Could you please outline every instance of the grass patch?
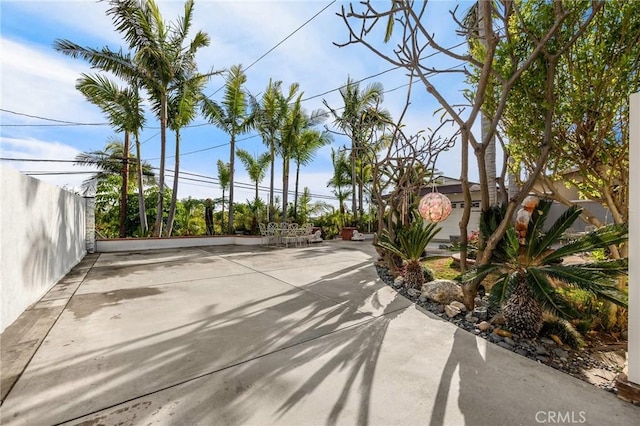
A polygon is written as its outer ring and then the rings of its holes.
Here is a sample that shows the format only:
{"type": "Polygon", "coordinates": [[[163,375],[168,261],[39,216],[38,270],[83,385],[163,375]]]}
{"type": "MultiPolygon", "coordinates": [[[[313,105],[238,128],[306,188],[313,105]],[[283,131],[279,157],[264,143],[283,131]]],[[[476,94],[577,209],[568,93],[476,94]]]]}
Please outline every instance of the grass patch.
{"type": "Polygon", "coordinates": [[[429,258],[422,262],[422,264],[429,268],[433,270],[437,279],[445,279],[452,280],[460,274],[460,269],[450,256],[445,257],[433,257],[429,258]]]}

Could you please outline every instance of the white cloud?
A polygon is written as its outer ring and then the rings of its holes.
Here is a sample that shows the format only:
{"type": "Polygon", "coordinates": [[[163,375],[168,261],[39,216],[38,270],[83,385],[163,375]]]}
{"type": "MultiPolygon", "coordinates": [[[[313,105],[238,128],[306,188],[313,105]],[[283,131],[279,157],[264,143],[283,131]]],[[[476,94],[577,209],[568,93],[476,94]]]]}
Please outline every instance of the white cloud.
{"type": "Polygon", "coordinates": [[[71,121],[86,122],[105,122],[103,118],[95,107],[89,107],[83,97],[75,88],[75,83],[81,72],[86,72],[90,69],[79,61],[70,61],[53,51],[45,51],[33,46],[3,37],[0,40],[0,47],[3,53],[1,61],[3,109],[44,117],[71,121]]]}
{"type": "MultiPolygon", "coordinates": [[[[95,171],[95,167],[83,166],[77,166],[72,163],[66,162],[18,161],[2,161],[3,165],[17,170],[26,174],[33,173],[31,176],[57,186],[65,187],[72,191],[79,190],[84,180],[92,175],[88,172],[95,171]]],[[[76,148],[59,142],[50,142],[33,139],[23,139],[0,137],[0,155],[4,158],[27,159],[73,159],[79,152],[76,148]]]]}

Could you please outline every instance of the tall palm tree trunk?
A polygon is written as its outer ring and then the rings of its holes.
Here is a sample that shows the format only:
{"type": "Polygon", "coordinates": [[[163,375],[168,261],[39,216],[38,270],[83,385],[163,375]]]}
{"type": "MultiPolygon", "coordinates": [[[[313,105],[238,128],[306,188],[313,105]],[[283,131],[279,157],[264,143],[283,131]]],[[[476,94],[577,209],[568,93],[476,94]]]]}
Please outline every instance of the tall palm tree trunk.
{"type": "Polygon", "coordinates": [[[234,193],[235,157],[235,135],[232,135],[230,145],[230,159],[229,164],[230,174],[229,197],[229,209],[228,232],[229,234],[233,234],[234,230],[234,210],[233,206],[234,198],[234,193]]]}
{"type": "Polygon", "coordinates": [[[119,238],[126,238],[126,228],[127,198],[129,178],[129,167],[130,135],[128,131],[125,131],[124,139],[122,176],[122,180],[121,197],[119,217],[119,238]]]}
{"type": "Polygon", "coordinates": [[[356,166],[355,149],[355,145],[352,141],[351,164],[351,173],[352,195],[352,212],[354,220],[357,220],[357,204],[356,199],[357,201],[356,180],[356,166]]]}
{"type": "Polygon", "coordinates": [[[162,236],[163,214],[164,203],[163,202],[165,173],[166,142],[167,112],[167,102],[166,95],[162,94],[161,99],[160,129],[161,137],[161,149],[160,160],[159,183],[159,192],[157,208],[157,214],[154,232],[154,236],[158,237],[162,236]]]}
{"type": "Polygon", "coordinates": [[[222,195],[221,212],[221,232],[223,232],[224,224],[224,211],[225,195],[225,191],[223,187],[222,191],[222,195]]]}
{"type": "Polygon", "coordinates": [[[180,159],[180,131],[176,130],[175,134],[176,138],[175,145],[175,157],[174,176],[173,185],[170,208],[169,213],[166,230],[166,236],[171,237],[175,214],[177,200],[178,184],[179,173],[180,159]]]}
{"type": "Polygon", "coordinates": [[[275,211],[274,202],[275,173],[274,169],[275,167],[275,147],[273,142],[270,147],[271,164],[270,169],[270,183],[269,198],[268,215],[268,219],[271,223],[274,219],[274,209],[275,211]]]}
{"type": "Polygon", "coordinates": [[[146,209],[144,196],[143,179],[143,175],[141,153],[141,146],[137,132],[136,132],[135,136],[135,140],[137,161],[137,170],[138,192],[138,204],[139,208],[140,224],[142,236],[146,236],[148,230],[148,226],[146,214],[146,209]]]}
{"type": "Polygon", "coordinates": [[[296,169],[295,187],[294,198],[294,216],[297,221],[298,215],[298,202],[299,182],[299,177],[300,165],[298,162],[296,169]]]}
{"type": "Polygon", "coordinates": [[[283,211],[282,220],[284,223],[287,219],[287,214],[288,194],[289,168],[288,159],[284,155],[283,164],[283,199],[282,197],[283,203],[283,211]]]}

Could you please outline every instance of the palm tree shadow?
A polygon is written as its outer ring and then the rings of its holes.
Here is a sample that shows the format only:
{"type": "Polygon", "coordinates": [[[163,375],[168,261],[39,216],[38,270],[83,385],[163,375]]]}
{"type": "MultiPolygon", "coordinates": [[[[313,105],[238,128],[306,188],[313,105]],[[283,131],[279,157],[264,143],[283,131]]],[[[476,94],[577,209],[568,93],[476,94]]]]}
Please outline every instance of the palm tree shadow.
{"type": "Polygon", "coordinates": [[[458,391],[458,406],[465,419],[464,424],[472,425],[477,418],[477,408],[479,396],[488,390],[489,375],[486,370],[488,363],[479,350],[475,336],[459,328],[454,332],[454,340],[449,357],[442,372],[430,419],[430,426],[443,426],[448,401],[454,375],[457,369],[459,378],[458,391]]]}

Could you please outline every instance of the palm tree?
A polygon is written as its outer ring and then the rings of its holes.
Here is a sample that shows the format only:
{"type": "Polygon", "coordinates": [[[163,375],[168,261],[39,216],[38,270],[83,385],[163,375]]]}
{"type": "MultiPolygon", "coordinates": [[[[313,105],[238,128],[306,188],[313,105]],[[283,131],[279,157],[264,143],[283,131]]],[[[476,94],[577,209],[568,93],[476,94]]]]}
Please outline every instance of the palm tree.
{"type": "Polygon", "coordinates": [[[249,108],[248,93],[244,90],[243,86],[246,82],[247,78],[240,65],[233,65],[227,74],[224,95],[221,104],[207,98],[202,98],[202,105],[201,103],[202,114],[213,124],[229,134],[230,138],[230,153],[229,168],[230,172],[229,195],[229,213],[228,232],[233,234],[233,217],[235,158],[235,142],[238,135],[246,133],[252,128],[253,122],[253,116],[250,112],[249,108]]]}
{"type": "MultiPolygon", "coordinates": [[[[138,89],[134,84],[124,88],[119,87],[116,83],[104,76],[97,74],[92,75],[82,74],[75,87],[91,102],[98,106],[108,118],[113,126],[119,131],[124,132],[124,144],[122,162],[122,182],[119,220],[120,224],[119,237],[125,238],[125,224],[127,205],[127,192],[129,177],[130,148],[129,147],[130,135],[133,134],[136,146],[137,160],[141,162],[139,135],[140,130],[144,125],[145,120],[138,89]]],[[[137,168],[139,216],[143,235],[147,233],[147,224],[143,190],[142,168],[139,163],[137,168]]]]}
{"type": "Polygon", "coordinates": [[[334,195],[338,198],[339,206],[339,211],[342,223],[340,224],[344,226],[345,209],[345,202],[351,194],[351,192],[348,188],[350,181],[350,167],[344,151],[335,151],[332,147],[331,154],[331,158],[333,166],[333,175],[327,183],[327,187],[332,187],[334,195]]]}
{"type": "Polygon", "coordinates": [[[275,166],[276,147],[280,144],[278,139],[280,130],[283,126],[283,119],[288,108],[287,102],[284,97],[281,91],[282,82],[270,79],[269,83],[264,93],[259,102],[253,97],[251,99],[253,111],[255,112],[255,126],[262,136],[263,142],[269,149],[270,161],[270,177],[269,198],[268,202],[269,206],[269,215],[268,220],[273,221],[274,206],[275,166]]]}
{"type": "Polygon", "coordinates": [[[247,150],[238,149],[236,153],[239,159],[240,159],[249,175],[250,180],[255,183],[255,200],[258,200],[259,196],[258,190],[259,184],[265,177],[267,167],[270,161],[270,153],[264,153],[258,156],[254,157],[247,150]]]}
{"type": "MultiPolygon", "coordinates": [[[[207,34],[200,31],[188,42],[187,37],[191,24],[194,0],[186,0],[184,7],[184,16],[176,23],[166,24],[154,0],[109,0],[110,7],[107,11],[107,15],[111,16],[115,29],[122,34],[132,52],[114,51],[105,46],[101,49],[86,48],[67,40],[57,40],[53,43],[55,49],[69,56],[86,60],[95,68],[110,72],[126,81],[146,89],[150,96],[153,108],[160,121],[161,146],[159,180],[158,184],[160,194],[164,189],[165,162],[166,156],[166,133],[168,113],[168,96],[176,83],[177,77],[186,75],[192,64],[191,58],[198,49],[208,45],[210,40],[207,34]]],[[[162,233],[163,197],[158,197],[158,204],[154,235],[159,237],[162,233]]]]}
{"type": "MultiPolygon", "coordinates": [[[[464,25],[468,28],[467,37],[467,41],[471,49],[476,38],[483,46],[485,52],[488,48],[484,29],[482,11],[477,2],[472,5],[463,18],[464,25]]],[[[496,175],[496,147],[495,134],[486,142],[484,158],[487,176],[487,182],[489,183],[488,194],[488,205],[492,205],[497,204],[496,175]]],[[[491,119],[487,117],[486,112],[481,112],[481,137],[484,144],[487,133],[491,130],[491,119]]]]}
{"type": "Polygon", "coordinates": [[[298,210],[299,178],[300,168],[309,164],[313,160],[318,149],[332,142],[332,136],[326,131],[320,131],[315,129],[307,128],[302,131],[299,140],[299,142],[293,147],[292,158],[296,164],[295,188],[294,197],[294,213],[297,220],[298,210]]]}
{"type": "Polygon", "coordinates": [[[403,228],[399,229],[394,240],[386,230],[382,233],[379,240],[376,245],[400,257],[405,263],[405,268],[404,275],[406,288],[421,289],[425,279],[420,261],[428,244],[441,229],[436,227],[438,223],[432,222],[426,224],[422,218],[414,218],[412,225],[407,228],[403,228]]]}
{"type": "MultiPolygon", "coordinates": [[[[83,182],[83,190],[88,191],[98,189],[97,185],[98,181],[102,182],[106,181],[109,177],[116,175],[122,175],[124,166],[122,159],[124,156],[124,143],[114,138],[109,138],[107,144],[104,149],[87,152],[81,152],[76,156],[74,164],[81,165],[91,165],[97,167],[99,170],[95,175],[83,182]]],[[[148,184],[154,182],[154,176],[151,165],[145,162],[141,162],[135,157],[130,157],[132,161],[133,172],[137,174],[146,176],[142,185],[136,185],[131,181],[129,181],[127,190],[134,186],[143,186],[145,180],[148,184]]],[[[122,219],[119,213],[118,228],[118,235],[122,236],[122,219]]],[[[140,218],[142,235],[145,235],[142,226],[144,220],[140,218]]],[[[122,182],[119,187],[122,188],[122,182]]],[[[120,197],[120,203],[122,202],[120,197]]]]}
{"type": "MultiPolygon", "coordinates": [[[[564,232],[569,229],[581,213],[581,209],[573,206],[566,210],[547,230],[542,231],[552,203],[543,199],[534,209],[530,219],[521,229],[509,228],[494,254],[493,263],[473,268],[459,278],[463,283],[477,279],[481,280],[495,272],[500,276],[491,290],[491,301],[502,306],[507,327],[522,337],[536,337],[541,327],[543,311],[565,319],[574,318],[577,314],[562,294],[558,291],[558,287],[571,287],[583,289],[606,301],[625,306],[625,296],[617,288],[616,278],[626,274],[628,258],[568,265],[561,262],[564,257],[591,251],[626,242],[628,233],[627,224],[606,226],[564,245],[559,244],[564,232]]],[[[480,229],[485,234],[492,229],[480,229]]],[[[493,224],[500,223],[494,219],[493,224]]]]}
{"type": "Polygon", "coordinates": [[[352,192],[352,210],[355,215],[358,210],[356,204],[356,198],[358,193],[356,189],[357,184],[356,163],[360,150],[364,150],[373,128],[384,126],[390,119],[390,114],[384,110],[379,110],[379,105],[383,100],[383,87],[381,83],[375,82],[360,90],[359,83],[355,82],[348,77],[347,84],[339,90],[345,107],[340,115],[336,109],[332,109],[325,100],[323,102],[334,118],[334,124],[351,139],[351,153],[350,157],[352,192]]]}
{"type": "Polygon", "coordinates": [[[170,96],[168,109],[169,117],[169,127],[175,132],[175,161],[174,168],[173,187],[166,230],[166,236],[171,236],[176,208],[178,188],[180,160],[180,132],[181,128],[188,125],[196,116],[196,108],[201,95],[201,91],[204,85],[210,76],[209,74],[206,75],[199,75],[187,78],[170,96]]]}
{"type": "Polygon", "coordinates": [[[298,142],[301,133],[308,122],[301,105],[302,93],[295,96],[299,86],[295,84],[290,87],[288,99],[296,98],[289,106],[284,118],[282,127],[280,130],[280,136],[276,149],[283,162],[282,170],[283,194],[282,199],[283,215],[282,220],[286,222],[287,216],[290,161],[294,148],[298,142]]]}
{"type": "Polygon", "coordinates": [[[230,168],[228,163],[225,164],[222,160],[218,159],[217,164],[218,174],[218,178],[219,184],[222,190],[222,200],[221,204],[222,208],[222,221],[224,224],[224,215],[225,195],[225,191],[229,188],[231,181],[231,175],[230,168]]]}

